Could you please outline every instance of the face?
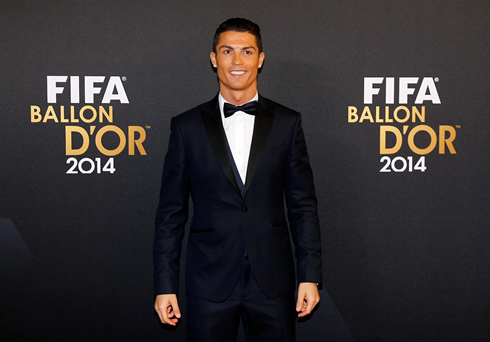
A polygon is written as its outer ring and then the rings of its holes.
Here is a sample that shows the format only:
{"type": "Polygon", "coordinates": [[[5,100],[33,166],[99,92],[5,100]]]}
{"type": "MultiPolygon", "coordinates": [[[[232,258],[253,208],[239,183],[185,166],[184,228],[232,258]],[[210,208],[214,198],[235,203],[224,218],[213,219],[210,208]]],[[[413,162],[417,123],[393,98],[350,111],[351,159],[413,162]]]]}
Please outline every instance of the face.
{"type": "Polygon", "coordinates": [[[210,56],[213,66],[216,66],[220,87],[220,91],[225,98],[231,94],[253,97],[256,94],[258,69],[262,66],[265,55],[259,52],[254,34],[245,32],[227,31],[220,34],[219,41],[216,48],[216,53],[212,52],[210,56]]]}

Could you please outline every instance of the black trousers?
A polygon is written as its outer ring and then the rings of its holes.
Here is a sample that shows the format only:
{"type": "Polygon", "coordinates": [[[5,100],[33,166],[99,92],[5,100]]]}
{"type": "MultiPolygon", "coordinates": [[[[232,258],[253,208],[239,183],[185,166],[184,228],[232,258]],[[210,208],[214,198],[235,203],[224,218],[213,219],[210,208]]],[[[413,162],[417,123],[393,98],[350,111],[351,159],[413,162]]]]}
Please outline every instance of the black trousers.
{"type": "Polygon", "coordinates": [[[236,342],[240,320],[242,320],[247,342],[295,342],[295,336],[296,314],[294,293],[289,293],[273,299],[266,296],[260,289],[253,275],[248,258],[244,258],[241,273],[232,294],[225,300],[221,302],[212,302],[187,295],[187,342],[236,342]]]}

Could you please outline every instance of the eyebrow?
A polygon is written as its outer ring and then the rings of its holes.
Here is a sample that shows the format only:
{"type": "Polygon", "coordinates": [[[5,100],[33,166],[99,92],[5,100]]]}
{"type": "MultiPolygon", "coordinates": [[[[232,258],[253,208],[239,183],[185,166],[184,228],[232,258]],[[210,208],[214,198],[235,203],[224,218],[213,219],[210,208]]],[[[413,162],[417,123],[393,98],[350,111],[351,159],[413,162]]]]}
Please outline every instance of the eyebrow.
{"type": "MultiPolygon", "coordinates": [[[[226,48],[234,50],[235,48],[231,46],[226,45],[222,45],[224,46],[219,47],[219,50],[225,48],[226,48]]],[[[255,47],[251,46],[245,46],[247,47],[243,47],[242,50],[252,49],[256,50],[255,47]]]]}

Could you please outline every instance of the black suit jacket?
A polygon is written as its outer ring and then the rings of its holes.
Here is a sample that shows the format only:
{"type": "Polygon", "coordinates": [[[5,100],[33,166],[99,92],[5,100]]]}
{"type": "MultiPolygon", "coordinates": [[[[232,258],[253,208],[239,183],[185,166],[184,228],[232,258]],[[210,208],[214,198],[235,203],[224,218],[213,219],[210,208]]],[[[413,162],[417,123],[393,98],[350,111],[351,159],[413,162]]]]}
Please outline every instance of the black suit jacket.
{"type": "Polygon", "coordinates": [[[232,291],[238,279],[244,255],[247,250],[252,270],[261,289],[268,296],[272,298],[296,289],[294,265],[289,232],[293,238],[297,263],[297,282],[322,282],[321,241],[314,184],[299,113],[263,97],[259,96],[257,115],[255,119],[252,142],[243,196],[238,186],[233,171],[216,95],[212,100],[171,119],[170,139],[163,170],[160,196],[155,225],[154,254],[155,278],[155,295],[161,294],[178,293],[180,267],[179,262],[185,223],[188,218],[188,199],[190,194],[193,201],[193,216],[189,232],[186,263],[186,292],[194,296],[216,302],[224,300],[232,291]],[[284,207],[284,197],[287,205],[289,229],[284,207]]]}

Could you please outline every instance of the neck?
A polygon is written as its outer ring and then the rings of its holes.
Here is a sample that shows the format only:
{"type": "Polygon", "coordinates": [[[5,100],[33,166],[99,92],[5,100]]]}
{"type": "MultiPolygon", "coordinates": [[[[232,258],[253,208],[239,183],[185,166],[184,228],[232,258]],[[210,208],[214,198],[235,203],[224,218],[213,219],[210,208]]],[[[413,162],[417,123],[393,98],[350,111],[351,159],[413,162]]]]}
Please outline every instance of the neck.
{"type": "Polygon", "coordinates": [[[254,98],[257,92],[257,86],[248,88],[250,89],[245,90],[241,90],[237,91],[225,88],[220,86],[220,92],[222,97],[227,101],[233,104],[238,106],[248,102],[254,98]]]}

